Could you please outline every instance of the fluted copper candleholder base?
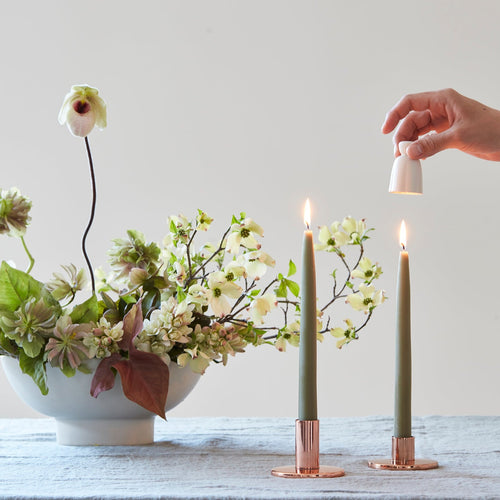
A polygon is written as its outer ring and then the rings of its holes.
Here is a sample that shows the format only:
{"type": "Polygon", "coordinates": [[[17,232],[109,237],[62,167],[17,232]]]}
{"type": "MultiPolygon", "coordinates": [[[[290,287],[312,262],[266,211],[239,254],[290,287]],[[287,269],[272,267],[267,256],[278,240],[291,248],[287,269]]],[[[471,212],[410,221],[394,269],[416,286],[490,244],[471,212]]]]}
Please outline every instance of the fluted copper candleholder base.
{"type": "Polygon", "coordinates": [[[379,458],[370,460],[368,463],[369,467],[376,469],[389,470],[424,470],[433,469],[438,467],[438,462],[430,459],[415,459],[414,437],[402,438],[392,437],[392,459],[387,459],[379,458]]]}
{"type": "Polygon", "coordinates": [[[272,475],[285,478],[330,478],[344,476],[344,470],[340,468],[331,466],[319,466],[319,420],[296,420],[295,432],[295,465],[284,466],[275,468],[271,471],[272,475]]]}

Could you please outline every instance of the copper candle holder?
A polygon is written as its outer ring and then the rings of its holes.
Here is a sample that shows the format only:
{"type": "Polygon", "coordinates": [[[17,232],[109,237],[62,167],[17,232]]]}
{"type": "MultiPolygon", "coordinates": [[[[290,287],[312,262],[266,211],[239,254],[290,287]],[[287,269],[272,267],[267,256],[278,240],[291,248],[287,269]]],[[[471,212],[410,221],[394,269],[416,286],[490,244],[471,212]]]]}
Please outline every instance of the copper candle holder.
{"type": "Polygon", "coordinates": [[[298,420],[297,418],[295,428],[295,465],[284,466],[275,468],[271,471],[272,475],[285,478],[331,478],[344,476],[344,470],[340,468],[331,466],[319,466],[319,420],[298,420]]]}
{"type": "Polygon", "coordinates": [[[424,470],[433,469],[438,467],[438,462],[430,459],[415,459],[414,437],[401,438],[399,437],[392,437],[392,459],[387,459],[379,458],[370,460],[368,463],[369,467],[376,469],[387,470],[424,470]]]}

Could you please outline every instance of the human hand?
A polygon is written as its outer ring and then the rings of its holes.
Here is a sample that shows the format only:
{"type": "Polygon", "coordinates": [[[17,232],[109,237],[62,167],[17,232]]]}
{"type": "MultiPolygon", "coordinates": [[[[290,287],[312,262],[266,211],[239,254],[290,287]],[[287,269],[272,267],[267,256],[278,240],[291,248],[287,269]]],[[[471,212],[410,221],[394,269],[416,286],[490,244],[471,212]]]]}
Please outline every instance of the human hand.
{"type": "Polygon", "coordinates": [[[381,131],[385,134],[392,132],[399,124],[393,139],[395,146],[395,157],[400,155],[397,145],[402,141],[414,141],[407,149],[406,154],[413,159],[424,159],[445,149],[454,148],[482,159],[500,161],[500,111],[489,107],[479,102],[466,97],[451,89],[405,95],[387,114],[381,131]],[[437,133],[427,134],[432,131],[437,133]]]}

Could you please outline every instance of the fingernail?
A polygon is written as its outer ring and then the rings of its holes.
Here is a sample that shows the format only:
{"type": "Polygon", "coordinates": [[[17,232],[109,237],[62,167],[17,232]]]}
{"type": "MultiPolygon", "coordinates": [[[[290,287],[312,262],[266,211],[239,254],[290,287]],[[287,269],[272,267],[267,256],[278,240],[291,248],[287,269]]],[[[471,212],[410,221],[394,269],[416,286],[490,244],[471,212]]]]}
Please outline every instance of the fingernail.
{"type": "Polygon", "coordinates": [[[410,146],[409,149],[411,149],[414,157],[419,158],[423,156],[423,149],[421,145],[417,143],[410,146]]]}

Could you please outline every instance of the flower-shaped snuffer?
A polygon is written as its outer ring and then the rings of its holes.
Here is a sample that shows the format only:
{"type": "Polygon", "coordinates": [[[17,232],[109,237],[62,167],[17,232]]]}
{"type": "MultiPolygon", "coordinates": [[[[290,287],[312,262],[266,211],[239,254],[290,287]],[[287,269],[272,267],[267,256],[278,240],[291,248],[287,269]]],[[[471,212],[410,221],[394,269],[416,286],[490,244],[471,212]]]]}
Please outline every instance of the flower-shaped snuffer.
{"type": "Polygon", "coordinates": [[[74,85],[66,96],[60,111],[58,119],[61,125],[66,124],[73,135],[80,137],[87,137],[96,125],[101,130],[106,127],[106,105],[104,101],[98,94],[98,89],[85,85],[74,85]]]}

